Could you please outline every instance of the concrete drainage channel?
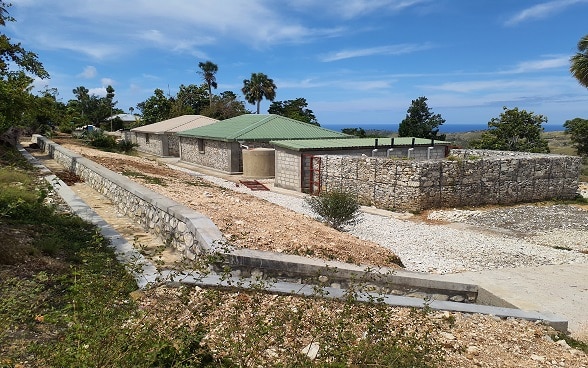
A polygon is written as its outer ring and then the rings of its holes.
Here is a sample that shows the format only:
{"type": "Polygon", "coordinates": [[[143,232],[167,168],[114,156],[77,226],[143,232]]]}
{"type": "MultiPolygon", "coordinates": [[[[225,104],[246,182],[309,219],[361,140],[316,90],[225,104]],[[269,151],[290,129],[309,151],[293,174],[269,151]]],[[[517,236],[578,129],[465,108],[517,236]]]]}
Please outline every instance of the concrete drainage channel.
{"type": "MultiPolygon", "coordinates": [[[[512,317],[535,321],[542,321],[563,332],[567,331],[568,321],[552,314],[516,309],[510,304],[476,285],[435,280],[435,276],[399,270],[369,268],[350,264],[254,250],[234,248],[224,242],[219,231],[209,219],[202,221],[204,216],[189,209],[192,213],[185,214],[186,208],[168,199],[161,200],[159,195],[137,185],[129,180],[100,166],[99,175],[115,177],[107,178],[121,187],[126,180],[134,195],[149,196],[148,203],[163,201],[168,213],[182,213],[171,218],[163,216],[161,220],[173,222],[176,218],[197,219],[176,227],[180,229],[198,227],[198,223],[203,224],[203,229],[192,229],[191,235],[183,235],[182,239],[189,238],[199,245],[199,249],[189,245],[174,246],[192,259],[211,256],[213,266],[205,273],[193,270],[160,270],[129,243],[66,185],[39,162],[23,148],[19,146],[19,151],[44,174],[46,179],[66,202],[75,214],[99,227],[104,237],[110,240],[119,260],[134,276],[139,288],[144,288],[156,283],[191,284],[203,287],[218,287],[261,288],[271,293],[292,294],[333,298],[345,298],[352,295],[359,301],[377,301],[396,306],[421,308],[426,307],[437,310],[495,315],[503,318],[512,317]]],[[[74,154],[41,136],[34,136],[33,141],[52,157],[61,155],[65,160],[57,160],[61,165],[90,182],[82,176],[87,168],[98,164],[85,164],[81,170],[78,166],[86,159],[74,154]]],[[[146,221],[143,226],[153,229],[152,223],[146,221]]],[[[168,235],[160,231],[160,237],[170,239],[168,235]]],[[[145,216],[148,212],[140,210],[140,215],[145,216]]],[[[113,191],[110,183],[108,191],[113,191]]]]}

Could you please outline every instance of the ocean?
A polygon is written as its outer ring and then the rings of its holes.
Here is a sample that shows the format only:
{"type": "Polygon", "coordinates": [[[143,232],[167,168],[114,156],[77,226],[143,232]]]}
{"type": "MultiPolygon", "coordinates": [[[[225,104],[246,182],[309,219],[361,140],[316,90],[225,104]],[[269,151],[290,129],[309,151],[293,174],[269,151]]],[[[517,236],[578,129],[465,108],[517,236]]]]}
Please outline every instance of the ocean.
{"type": "MultiPolygon", "coordinates": [[[[384,124],[360,124],[356,125],[340,124],[326,124],[321,126],[321,127],[332,130],[339,131],[344,128],[357,128],[361,127],[365,130],[383,130],[397,132],[398,130],[398,124],[392,124],[388,125],[384,124]]],[[[445,123],[439,127],[439,134],[448,133],[468,132],[473,131],[485,130],[488,128],[487,124],[449,124],[445,123]]],[[[563,131],[564,129],[562,125],[552,124],[543,125],[544,131],[548,132],[555,131],[563,131]]]]}

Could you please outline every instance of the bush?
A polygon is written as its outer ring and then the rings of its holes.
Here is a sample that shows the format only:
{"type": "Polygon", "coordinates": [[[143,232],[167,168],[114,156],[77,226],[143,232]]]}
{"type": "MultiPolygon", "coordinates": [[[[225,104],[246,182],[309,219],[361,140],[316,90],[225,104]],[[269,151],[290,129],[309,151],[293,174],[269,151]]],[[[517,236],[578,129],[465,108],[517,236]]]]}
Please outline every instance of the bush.
{"type": "Polygon", "coordinates": [[[355,198],[350,194],[338,191],[323,192],[318,196],[310,197],[306,198],[306,202],[316,214],[322,218],[328,225],[340,231],[341,231],[344,226],[356,223],[359,219],[359,204],[355,198]]]}
{"type": "Polygon", "coordinates": [[[87,133],[86,138],[87,143],[92,146],[97,148],[106,149],[110,150],[115,148],[117,144],[115,138],[111,136],[104,134],[104,132],[100,130],[96,130],[87,133]]]}
{"type": "Polygon", "coordinates": [[[128,140],[123,139],[117,143],[117,151],[125,153],[131,153],[139,145],[128,140]]]}

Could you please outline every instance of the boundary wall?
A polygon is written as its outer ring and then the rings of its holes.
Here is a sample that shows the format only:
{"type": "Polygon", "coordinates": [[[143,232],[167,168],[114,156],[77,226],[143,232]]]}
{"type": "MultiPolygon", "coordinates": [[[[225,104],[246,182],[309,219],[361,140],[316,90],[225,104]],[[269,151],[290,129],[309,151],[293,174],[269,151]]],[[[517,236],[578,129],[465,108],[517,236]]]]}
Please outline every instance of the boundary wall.
{"type": "Polygon", "coordinates": [[[418,211],[435,208],[458,207],[498,204],[511,204],[556,199],[574,199],[577,192],[582,161],[580,157],[560,155],[481,150],[463,150],[452,150],[447,159],[427,160],[388,159],[375,157],[321,156],[321,190],[341,190],[355,195],[362,204],[375,206],[381,208],[408,211],[418,211]]]}
{"type": "Polygon", "coordinates": [[[211,220],[203,215],[144,187],[98,164],[62,147],[46,138],[39,135],[33,135],[32,141],[36,143],[56,161],[71,172],[76,174],[90,186],[116,204],[118,211],[140,224],[145,228],[179,251],[183,252],[186,257],[193,260],[210,246],[215,241],[223,237],[211,220]]]}

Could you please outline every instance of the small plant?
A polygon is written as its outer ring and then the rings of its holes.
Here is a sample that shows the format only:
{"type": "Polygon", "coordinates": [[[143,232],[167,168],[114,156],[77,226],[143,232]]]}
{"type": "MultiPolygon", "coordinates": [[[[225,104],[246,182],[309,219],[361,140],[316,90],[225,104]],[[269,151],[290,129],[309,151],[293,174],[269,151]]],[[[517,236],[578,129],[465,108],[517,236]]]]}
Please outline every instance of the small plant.
{"type": "Polygon", "coordinates": [[[146,183],[164,186],[166,186],[167,185],[165,181],[161,178],[149,176],[138,172],[125,170],[127,171],[122,171],[122,175],[129,177],[143,179],[146,183]]]}
{"type": "Polygon", "coordinates": [[[338,191],[323,192],[319,196],[307,197],[305,200],[306,202],[316,214],[322,218],[327,224],[337,230],[341,231],[344,226],[355,224],[359,219],[359,209],[360,207],[358,201],[350,194],[338,191]]]}
{"type": "Polygon", "coordinates": [[[125,140],[123,139],[118,142],[116,146],[117,151],[128,154],[134,151],[137,146],[138,148],[138,144],[134,143],[129,140],[125,140]]]}
{"type": "Polygon", "coordinates": [[[90,145],[94,147],[103,149],[112,150],[117,146],[115,138],[111,136],[104,134],[104,132],[100,130],[93,130],[95,131],[88,132],[85,137],[85,141],[90,145]]]}

